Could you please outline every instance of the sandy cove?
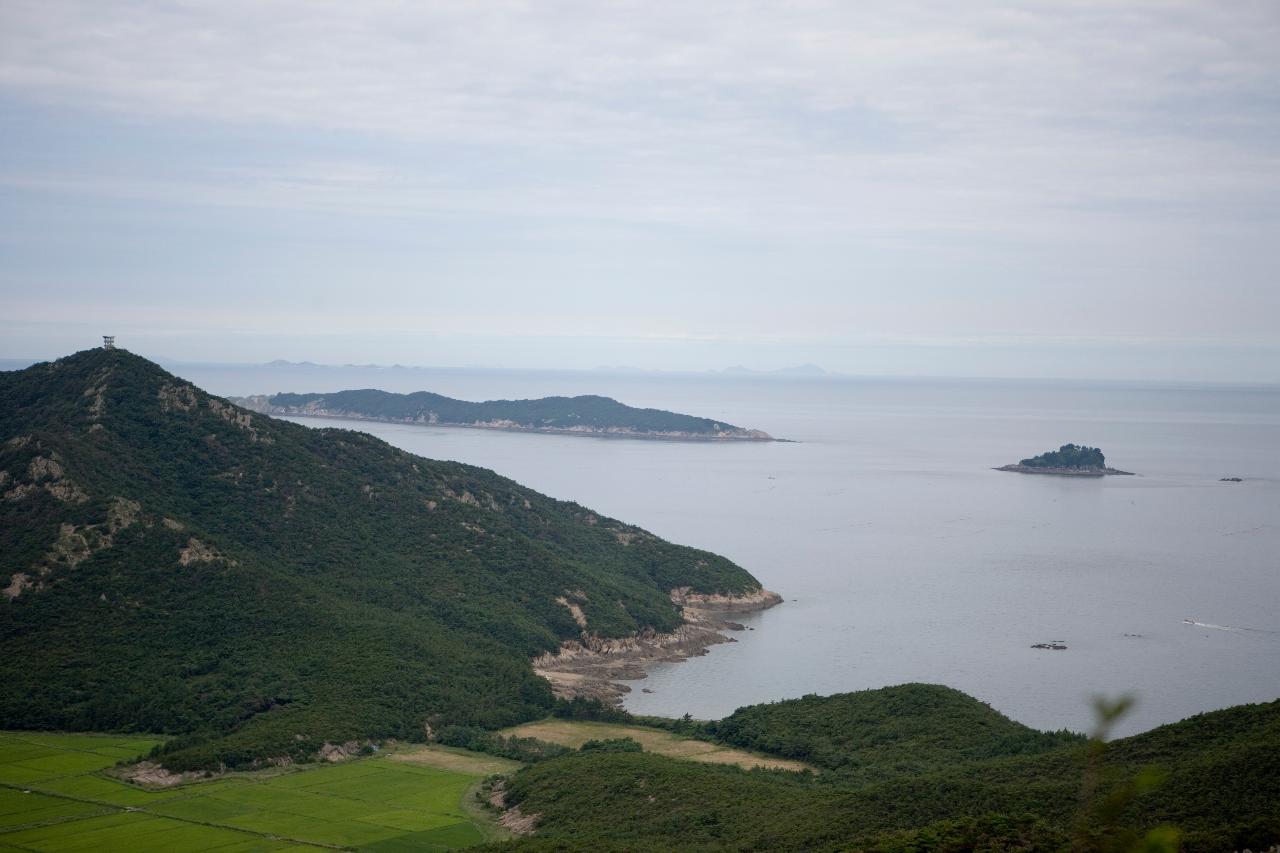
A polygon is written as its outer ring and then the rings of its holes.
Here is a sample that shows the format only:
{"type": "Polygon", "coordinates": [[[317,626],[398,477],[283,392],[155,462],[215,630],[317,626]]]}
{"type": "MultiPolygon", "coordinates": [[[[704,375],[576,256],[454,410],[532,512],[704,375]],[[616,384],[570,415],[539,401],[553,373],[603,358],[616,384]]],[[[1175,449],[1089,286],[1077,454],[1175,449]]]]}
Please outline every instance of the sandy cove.
{"type": "Polygon", "coordinates": [[[581,639],[564,641],[558,653],[544,653],[533,660],[534,673],[549,680],[556,696],[562,698],[594,698],[616,706],[631,688],[619,681],[646,678],[646,667],[658,662],[677,662],[705,654],[712,645],[735,641],[721,632],[727,630],[740,630],[741,626],[724,618],[728,614],[753,612],[770,608],[782,602],[779,594],[763,589],[744,595],[694,594],[687,586],[671,590],[671,602],[682,609],[684,624],[666,634],[647,629],[630,638],[600,638],[584,631],[581,639]]]}

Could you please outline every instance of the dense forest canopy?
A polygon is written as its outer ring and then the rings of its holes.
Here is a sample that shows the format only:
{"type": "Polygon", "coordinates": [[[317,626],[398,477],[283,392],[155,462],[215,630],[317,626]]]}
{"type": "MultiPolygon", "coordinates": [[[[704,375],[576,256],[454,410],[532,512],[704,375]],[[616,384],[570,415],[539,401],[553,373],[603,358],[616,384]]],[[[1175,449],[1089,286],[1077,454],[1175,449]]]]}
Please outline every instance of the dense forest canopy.
{"type": "Polygon", "coordinates": [[[1064,444],[1056,451],[1050,451],[1031,458],[1021,460],[1020,464],[1027,467],[1036,468],[1097,469],[1106,468],[1104,453],[1098,448],[1072,444],[1064,444]]]}
{"type": "Polygon", "coordinates": [[[1042,733],[1013,721],[959,691],[936,685],[909,684],[881,689],[823,697],[814,695],[773,703],[748,706],[723,719],[706,725],[706,732],[720,742],[804,761],[866,781],[880,781],[880,772],[897,776],[936,768],[954,762],[1045,751],[1069,743],[1080,743],[1080,736],[1069,733],[1042,733]]]}
{"type": "Polygon", "coordinates": [[[724,720],[699,726],[699,735],[782,755],[803,757],[822,768],[816,775],[741,769],[644,754],[576,753],[540,762],[514,775],[507,800],[539,818],[537,836],[514,844],[515,850],[735,850],[874,851],[900,853],[977,850],[1024,853],[1182,849],[1194,853],[1266,848],[1280,839],[1280,701],[1207,713],[1102,746],[1075,734],[1036,732],[1009,720],[973,698],[941,686],[918,684],[745,707],[724,720]],[[1142,846],[1142,837],[1164,827],[1163,838],[1181,838],[1172,847],[1142,846]]]}
{"type": "Polygon", "coordinates": [[[582,633],[566,600],[585,614],[589,631],[611,638],[645,629],[672,630],[682,619],[668,592],[679,585],[722,594],[755,591],[760,586],[745,570],[716,555],[675,545],[575,504],[553,500],[483,468],[416,457],[359,431],[307,428],[242,410],[123,350],[92,350],[0,376],[0,581],[6,596],[0,603],[0,728],[149,731],[181,735],[164,761],[171,767],[242,766],[271,756],[313,754],[324,741],[385,737],[422,738],[426,725],[500,726],[546,714],[552,703],[550,687],[531,670],[530,658],[582,633]]]}

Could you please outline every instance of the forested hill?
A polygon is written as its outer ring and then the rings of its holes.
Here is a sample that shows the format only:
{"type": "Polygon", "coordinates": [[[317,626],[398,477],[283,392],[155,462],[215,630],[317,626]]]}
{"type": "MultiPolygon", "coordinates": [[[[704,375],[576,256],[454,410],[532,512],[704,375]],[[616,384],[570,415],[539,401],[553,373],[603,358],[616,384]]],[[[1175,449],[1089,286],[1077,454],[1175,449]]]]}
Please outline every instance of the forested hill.
{"type": "Polygon", "coordinates": [[[311,394],[285,393],[234,400],[246,407],[269,414],[322,415],[386,421],[624,437],[723,440],[771,440],[768,434],[704,418],[655,409],[631,407],[604,396],[548,397],[539,399],[468,402],[424,391],[403,394],[369,389],[311,394]]]}
{"type": "Polygon", "coordinates": [[[1020,464],[1027,467],[1042,468],[1104,469],[1106,465],[1105,454],[1098,448],[1065,443],[1056,451],[1049,451],[1033,457],[1021,460],[1020,464]]]}
{"type": "Polygon", "coordinates": [[[139,730],[183,734],[164,761],[171,767],[247,764],[274,755],[308,756],[328,740],[421,736],[424,726],[455,723],[495,726],[543,715],[553,702],[548,684],[533,674],[529,659],[581,634],[569,604],[579,607],[591,632],[624,637],[644,628],[671,630],[682,618],[667,594],[677,585],[726,594],[759,589],[747,571],[716,555],[675,545],[572,503],[556,501],[482,468],[419,458],[357,431],[309,428],[244,411],[123,350],[93,350],[0,375],[0,649],[0,728],[139,730]]]}
{"type": "Polygon", "coordinates": [[[1056,451],[1049,451],[1033,457],[1022,459],[1019,463],[1000,467],[995,470],[1029,473],[1088,476],[1119,475],[1128,475],[1132,473],[1115,469],[1107,466],[1105,456],[1099,448],[1073,444],[1064,444],[1056,451]]]}
{"type": "Polygon", "coordinates": [[[809,762],[821,768],[818,774],[752,771],[643,753],[584,751],[535,764],[515,775],[505,790],[506,803],[538,817],[536,835],[501,849],[525,851],[819,851],[1039,853],[1125,851],[1205,853],[1269,849],[1280,840],[1280,700],[1207,713],[1103,745],[1066,732],[1039,733],[1006,718],[972,697],[938,685],[908,685],[746,707],[715,723],[669,722],[687,733],[809,762]]]}
{"type": "Polygon", "coordinates": [[[1044,733],[1022,725],[958,690],[938,685],[909,684],[825,697],[814,696],[744,707],[722,720],[706,724],[708,734],[725,743],[801,760],[838,773],[843,780],[869,783],[995,757],[1037,753],[1080,742],[1081,736],[1065,732],[1044,733]]]}

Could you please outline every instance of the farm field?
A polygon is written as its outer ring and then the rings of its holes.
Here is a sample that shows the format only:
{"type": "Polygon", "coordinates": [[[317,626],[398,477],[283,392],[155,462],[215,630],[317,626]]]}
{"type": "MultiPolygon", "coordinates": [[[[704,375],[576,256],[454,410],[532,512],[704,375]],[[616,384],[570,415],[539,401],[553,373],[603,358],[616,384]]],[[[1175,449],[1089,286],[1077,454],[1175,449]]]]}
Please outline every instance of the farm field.
{"type": "Polygon", "coordinates": [[[336,847],[386,853],[402,850],[445,851],[500,837],[501,830],[469,815],[462,800],[489,768],[488,757],[469,758],[463,751],[433,752],[427,748],[409,748],[395,754],[333,764],[238,774],[161,790],[145,790],[111,778],[101,772],[121,761],[144,755],[158,742],[147,738],[14,732],[0,732],[0,851],[39,851],[45,853],[96,850],[167,851],[297,851],[336,847]]]}
{"type": "Polygon", "coordinates": [[[762,755],[697,739],[683,737],[670,732],[638,726],[595,722],[549,719],[502,730],[501,735],[544,740],[577,749],[590,740],[631,738],[641,744],[645,751],[673,758],[709,763],[732,764],[748,769],[759,767],[797,771],[816,769],[802,762],[762,755]]]}

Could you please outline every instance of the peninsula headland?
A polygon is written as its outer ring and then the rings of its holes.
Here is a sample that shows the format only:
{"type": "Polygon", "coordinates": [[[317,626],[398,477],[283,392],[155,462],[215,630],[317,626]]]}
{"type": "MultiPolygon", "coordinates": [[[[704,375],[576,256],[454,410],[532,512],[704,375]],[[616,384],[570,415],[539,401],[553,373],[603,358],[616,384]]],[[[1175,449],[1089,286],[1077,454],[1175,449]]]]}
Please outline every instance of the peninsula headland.
{"type": "Polygon", "coordinates": [[[370,389],[321,393],[288,393],[231,398],[234,403],[250,410],[271,415],[336,418],[434,426],[444,426],[601,437],[691,441],[776,441],[768,433],[706,418],[656,409],[631,407],[608,397],[595,395],[475,402],[455,399],[425,391],[403,394],[370,389]]]}

